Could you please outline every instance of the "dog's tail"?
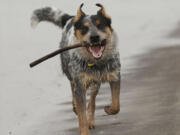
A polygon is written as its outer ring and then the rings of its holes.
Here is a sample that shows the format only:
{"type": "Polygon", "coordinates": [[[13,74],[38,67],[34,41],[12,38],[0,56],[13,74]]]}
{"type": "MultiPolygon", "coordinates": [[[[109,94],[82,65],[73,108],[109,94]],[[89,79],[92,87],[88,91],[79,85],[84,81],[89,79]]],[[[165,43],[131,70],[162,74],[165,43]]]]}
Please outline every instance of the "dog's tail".
{"type": "Polygon", "coordinates": [[[36,9],[33,13],[31,19],[31,25],[33,28],[36,27],[39,22],[43,21],[47,21],[52,23],[60,27],[61,28],[62,28],[66,25],[67,21],[73,17],[74,16],[67,15],[69,14],[64,13],[60,10],[56,8],[52,7],[43,7],[45,8],[36,9]]]}

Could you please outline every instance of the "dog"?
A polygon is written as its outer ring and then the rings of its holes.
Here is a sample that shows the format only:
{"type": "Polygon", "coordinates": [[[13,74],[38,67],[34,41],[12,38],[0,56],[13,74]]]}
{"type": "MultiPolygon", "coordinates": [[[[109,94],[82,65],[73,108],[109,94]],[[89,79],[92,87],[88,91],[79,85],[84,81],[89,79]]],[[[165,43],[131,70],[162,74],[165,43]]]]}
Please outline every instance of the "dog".
{"type": "Polygon", "coordinates": [[[88,47],[84,47],[64,52],[60,55],[62,68],[63,73],[65,74],[70,82],[71,86],[72,94],[72,103],[74,112],[78,115],[80,135],[89,135],[89,129],[95,128],[94,116],[95,110],[95,102],[96,96],[100,87],[101,83],[108,82],[110,85],[111,90],[112,102],[109,106],[104,107],[105,112],[109,115],[117,114],[120,109],[120,85],[121,79],[120,70],[121,66],[119,53],[117,49],[117,37],[111,25],[111,17],[107,14],[103,5],[99,3],[95,5],[100,8],[95,15],[87,15],[82,11],[83,4],[80,5],[75,16],[67,14],[56,8],[52,7],[46,7],[34,10],[31,20],[31,25],[36,26],[39,22],[43,21],[47,21],[52,23],[62,29],[62,38],[60,44],[60,48],[62,48],[72,44],[79,43],[88,43],[88,47]],[[88,113],[86,115],[86,93],[87,89],[90,89],[90,99],[87,110],[88,113]]]}

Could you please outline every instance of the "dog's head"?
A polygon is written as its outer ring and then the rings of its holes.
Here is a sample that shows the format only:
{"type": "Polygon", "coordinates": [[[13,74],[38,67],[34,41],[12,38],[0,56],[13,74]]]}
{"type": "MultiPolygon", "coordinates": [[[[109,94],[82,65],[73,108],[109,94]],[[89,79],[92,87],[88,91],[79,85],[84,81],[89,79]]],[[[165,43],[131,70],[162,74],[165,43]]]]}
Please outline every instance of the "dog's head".
{"type": "Polygon", "coordinates": [[[95,59],[100,59],[104,54],[104,53],[108,47],[108,45],[112,42],[111,39],[113,31],[112,27],[111,26],[111,19],[106,13],[104,7],[100,4],[96,4],[100,9],[97,13],[96,15],[87,15],[82,11],[82,7],[83,5],[82,3],[77,12],[77,14],[73,21],[76,40],[82,43],[86,43],[90,45],[85,49],[82,51],[86,51],[84,53],[84,55],[89,55],[89,56],[94,58],[95,59]]]}

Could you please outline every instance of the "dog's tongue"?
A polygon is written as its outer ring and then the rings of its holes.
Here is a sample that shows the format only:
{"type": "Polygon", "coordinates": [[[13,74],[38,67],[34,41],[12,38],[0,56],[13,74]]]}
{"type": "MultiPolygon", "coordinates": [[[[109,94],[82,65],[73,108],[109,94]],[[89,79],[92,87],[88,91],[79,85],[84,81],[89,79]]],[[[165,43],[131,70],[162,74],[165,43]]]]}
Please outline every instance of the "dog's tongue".
{"type": "Polygon", "coordinates": [[[104,49],[104,46],[91,46],[93,47],[89,47],[89,49],[92,54],[95,58],[100,58],[104,49]]]}

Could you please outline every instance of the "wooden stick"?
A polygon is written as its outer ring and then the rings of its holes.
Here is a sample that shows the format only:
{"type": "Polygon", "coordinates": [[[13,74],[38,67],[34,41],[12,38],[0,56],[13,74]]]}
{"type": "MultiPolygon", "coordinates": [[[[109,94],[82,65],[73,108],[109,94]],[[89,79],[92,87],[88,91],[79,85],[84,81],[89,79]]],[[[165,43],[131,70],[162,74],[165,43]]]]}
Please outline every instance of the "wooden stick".
{"type": "Polygon", "coordinates": [[[80,43],[78,43],[76,44],[62,48],[55,51],[41,58],[40,58],[37,60],[31,63],[30,62],[30,66],[31,68],[39,64],[44,61],[57,55],[61,53],[62,52],[72,49],[80,47],[84,47],[87,45],[83,45],[80,43]]]}

